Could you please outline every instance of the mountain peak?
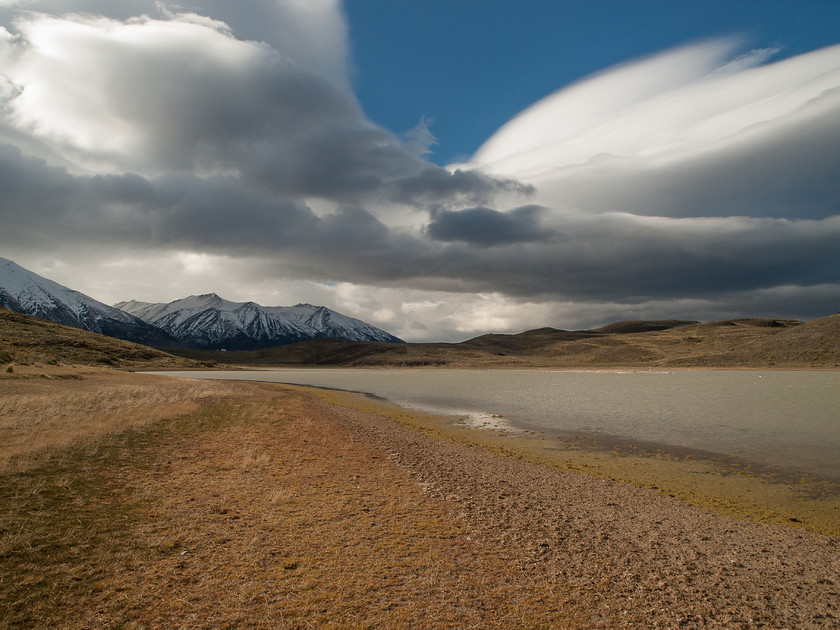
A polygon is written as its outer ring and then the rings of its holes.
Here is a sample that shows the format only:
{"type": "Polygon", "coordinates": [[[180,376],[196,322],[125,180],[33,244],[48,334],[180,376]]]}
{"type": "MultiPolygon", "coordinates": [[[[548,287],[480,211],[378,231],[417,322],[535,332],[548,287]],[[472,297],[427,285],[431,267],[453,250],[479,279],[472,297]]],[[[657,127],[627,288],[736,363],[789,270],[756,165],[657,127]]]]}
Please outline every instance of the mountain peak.
{"type": "Polygon", "coordinates": [[[182,299],[188,301],[202,302],[205,303],[214,302],[222,300],[220,296],[214,292],[207,293],[198,295],[192,295],[182,299]]]}

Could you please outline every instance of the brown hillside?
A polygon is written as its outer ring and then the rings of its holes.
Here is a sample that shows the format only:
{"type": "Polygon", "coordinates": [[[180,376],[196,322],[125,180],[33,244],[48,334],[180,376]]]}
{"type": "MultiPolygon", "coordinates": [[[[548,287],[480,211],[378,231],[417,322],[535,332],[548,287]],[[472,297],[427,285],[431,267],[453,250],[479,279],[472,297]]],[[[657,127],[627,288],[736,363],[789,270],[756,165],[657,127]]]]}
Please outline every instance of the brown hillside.
{"type": "Polygon", "coordinates": [[[480,351],[503,356],[510,354],[526,354],[539,353],[547,346],[558,343],[567,342],[588,338],[598,334],[590,331],[569,331],[550,328],[541,328],[517,334],[486,334],[457,344],[460,348],[480,351]]]}
{"type": "Polygon", "coordinates": [[[0,308],[0,365],[9,364],[23,365],[40,364],[54,364],[103,365],[133,367],[195,367],[195,362],[144,346],[82,330],[65,326],[0,308]]]}
{"type": "Polygon", "coordinates": [[[796,366],[804,364],[822,365],[828,367],[840,367],[840,313],[813,320],[795,327],[783,330],[771,337],[757,341],[748,350],[749,354],[768,363],[782,366],[791,365],[796,366]]]}
{"type": "Polygon", "coordinates": [[[702,323],[670,320],[619,322],[593,331],[571,331],[543,328],[512,335],[488,334],[460,343],[404,344],[362,343],[333,339],[323,339],[253,352],[178,352],[183,356],[203,360],[217,360],[240,365],[295,365],[365,367],[386,367],[521,368],[536,367],[570,368],[653,367],[756,367],[834,368],[840,366],[840,337],[837,333],[839,315],[803,324],[793,320],[763,318],[737,319],[702,323]]]}
{"type": "Polygon", "coordinates": [[[611,334],[619,334],[638,333],[665,330],[679,326],[696,324],[700,322],[690,320],[631,320],[617,322],[592,330],[596,332],[611,334]]]}

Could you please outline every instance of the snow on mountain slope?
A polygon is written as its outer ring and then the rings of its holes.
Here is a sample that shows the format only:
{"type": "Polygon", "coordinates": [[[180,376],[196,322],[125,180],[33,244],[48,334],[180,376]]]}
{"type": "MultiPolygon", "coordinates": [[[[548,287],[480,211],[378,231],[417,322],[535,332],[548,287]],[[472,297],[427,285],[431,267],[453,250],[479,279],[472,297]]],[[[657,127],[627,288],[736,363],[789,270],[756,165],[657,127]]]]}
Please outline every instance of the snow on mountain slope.
{"type": "Polygon", "coordinates": [[[168,334],[137,317],[100,302],[88,296],[33,273],[7,259],[0,258],[0,307],[27,314],[58,323],[134,342],[164,348],[181,346],[179,342],[168,334]]]}
{"type": "Polygon", "coordinates": [[[135,300],[117,303],[115,307],[131,313],[188,344],[207,349],[254,349],[292,343],[316,338],[335,337],[358,341],[379,341],[397,343],[401,340],[380,329],[322,306],[300,304],[290,307],[264,307],[253,302],[231,302],[212,293],[175,300],[167,304],[139,302],[135,300]]]}

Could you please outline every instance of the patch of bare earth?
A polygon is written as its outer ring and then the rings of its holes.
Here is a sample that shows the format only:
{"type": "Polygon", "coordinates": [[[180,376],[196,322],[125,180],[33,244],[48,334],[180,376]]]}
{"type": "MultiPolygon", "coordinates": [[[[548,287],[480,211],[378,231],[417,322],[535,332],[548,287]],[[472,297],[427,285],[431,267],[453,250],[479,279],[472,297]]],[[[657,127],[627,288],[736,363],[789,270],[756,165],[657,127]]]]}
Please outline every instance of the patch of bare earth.
{"type": "MultiPolygon", "coordinates": [[[[196,386],[193,409],[176,408],[149,423],[97,432],[95,439],[7,469],[0,480],[0,627],[201,627],[205,628],[404,627],[502,628],[587,627],[765,627],[828,628],[840,626],[840,548],[836,539],[796,530],[727,519],[632,486],[554,470],[474,448],[433,439],[381,416],[326,404],[309,394],[270,385],[212,382],[196,386]]],[[[165,382],[138,375],[136,383],[165,387],[165,382]]]]}

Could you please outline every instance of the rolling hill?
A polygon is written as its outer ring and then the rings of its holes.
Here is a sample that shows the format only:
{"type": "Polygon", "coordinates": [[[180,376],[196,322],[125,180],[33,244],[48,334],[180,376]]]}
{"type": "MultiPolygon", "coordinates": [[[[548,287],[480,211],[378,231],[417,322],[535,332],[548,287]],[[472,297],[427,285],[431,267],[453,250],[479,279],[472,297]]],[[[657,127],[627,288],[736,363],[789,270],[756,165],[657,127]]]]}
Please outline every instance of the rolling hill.
{"type": "Polygon", "coordinates": [[[840,318],[839,314],[805,323],[780,319],[737,319],[703,323],[674,320],[661,320],[646,322],[619,322],[595,330],[575,331],[543,328],[512,335],[494,334],[484,335],[459,343],[392,344],[321,339],[251,352],[229,352],[224,354],[192,351],[176,351],[180,356],[243,365],[301,365],[379,367],[528,368],[606,368],[625,367],[648,368],[712,367],[731,368],[840,368],[840,318]]]}
{"type": "Polygon", "coordinates": [[[171,355],[166,352],[130,342],[51,322],[32,316],[0,308],[0,364],[29,365],[58,364],[127,367],[131,368],[154,367],[196,367],[200,365],[194,361],[171,355]]]}
{"type": "Polygon", "coordinates": [[[170,353],[0,309],[0,364],[53,363],[134,367],[210,367],[216,365],[375,367],[520,368],[608,369],[625,368],[840,368],[840,314],[805,322],[775,319],[740,319],[701,323],[674,322],[665,327],[661,323],[621,322],[587,332],[543,328],[512,335],[487,334],[459,343],[388,343],[326,338],[249,351],[174,350],[170,353]]]}

